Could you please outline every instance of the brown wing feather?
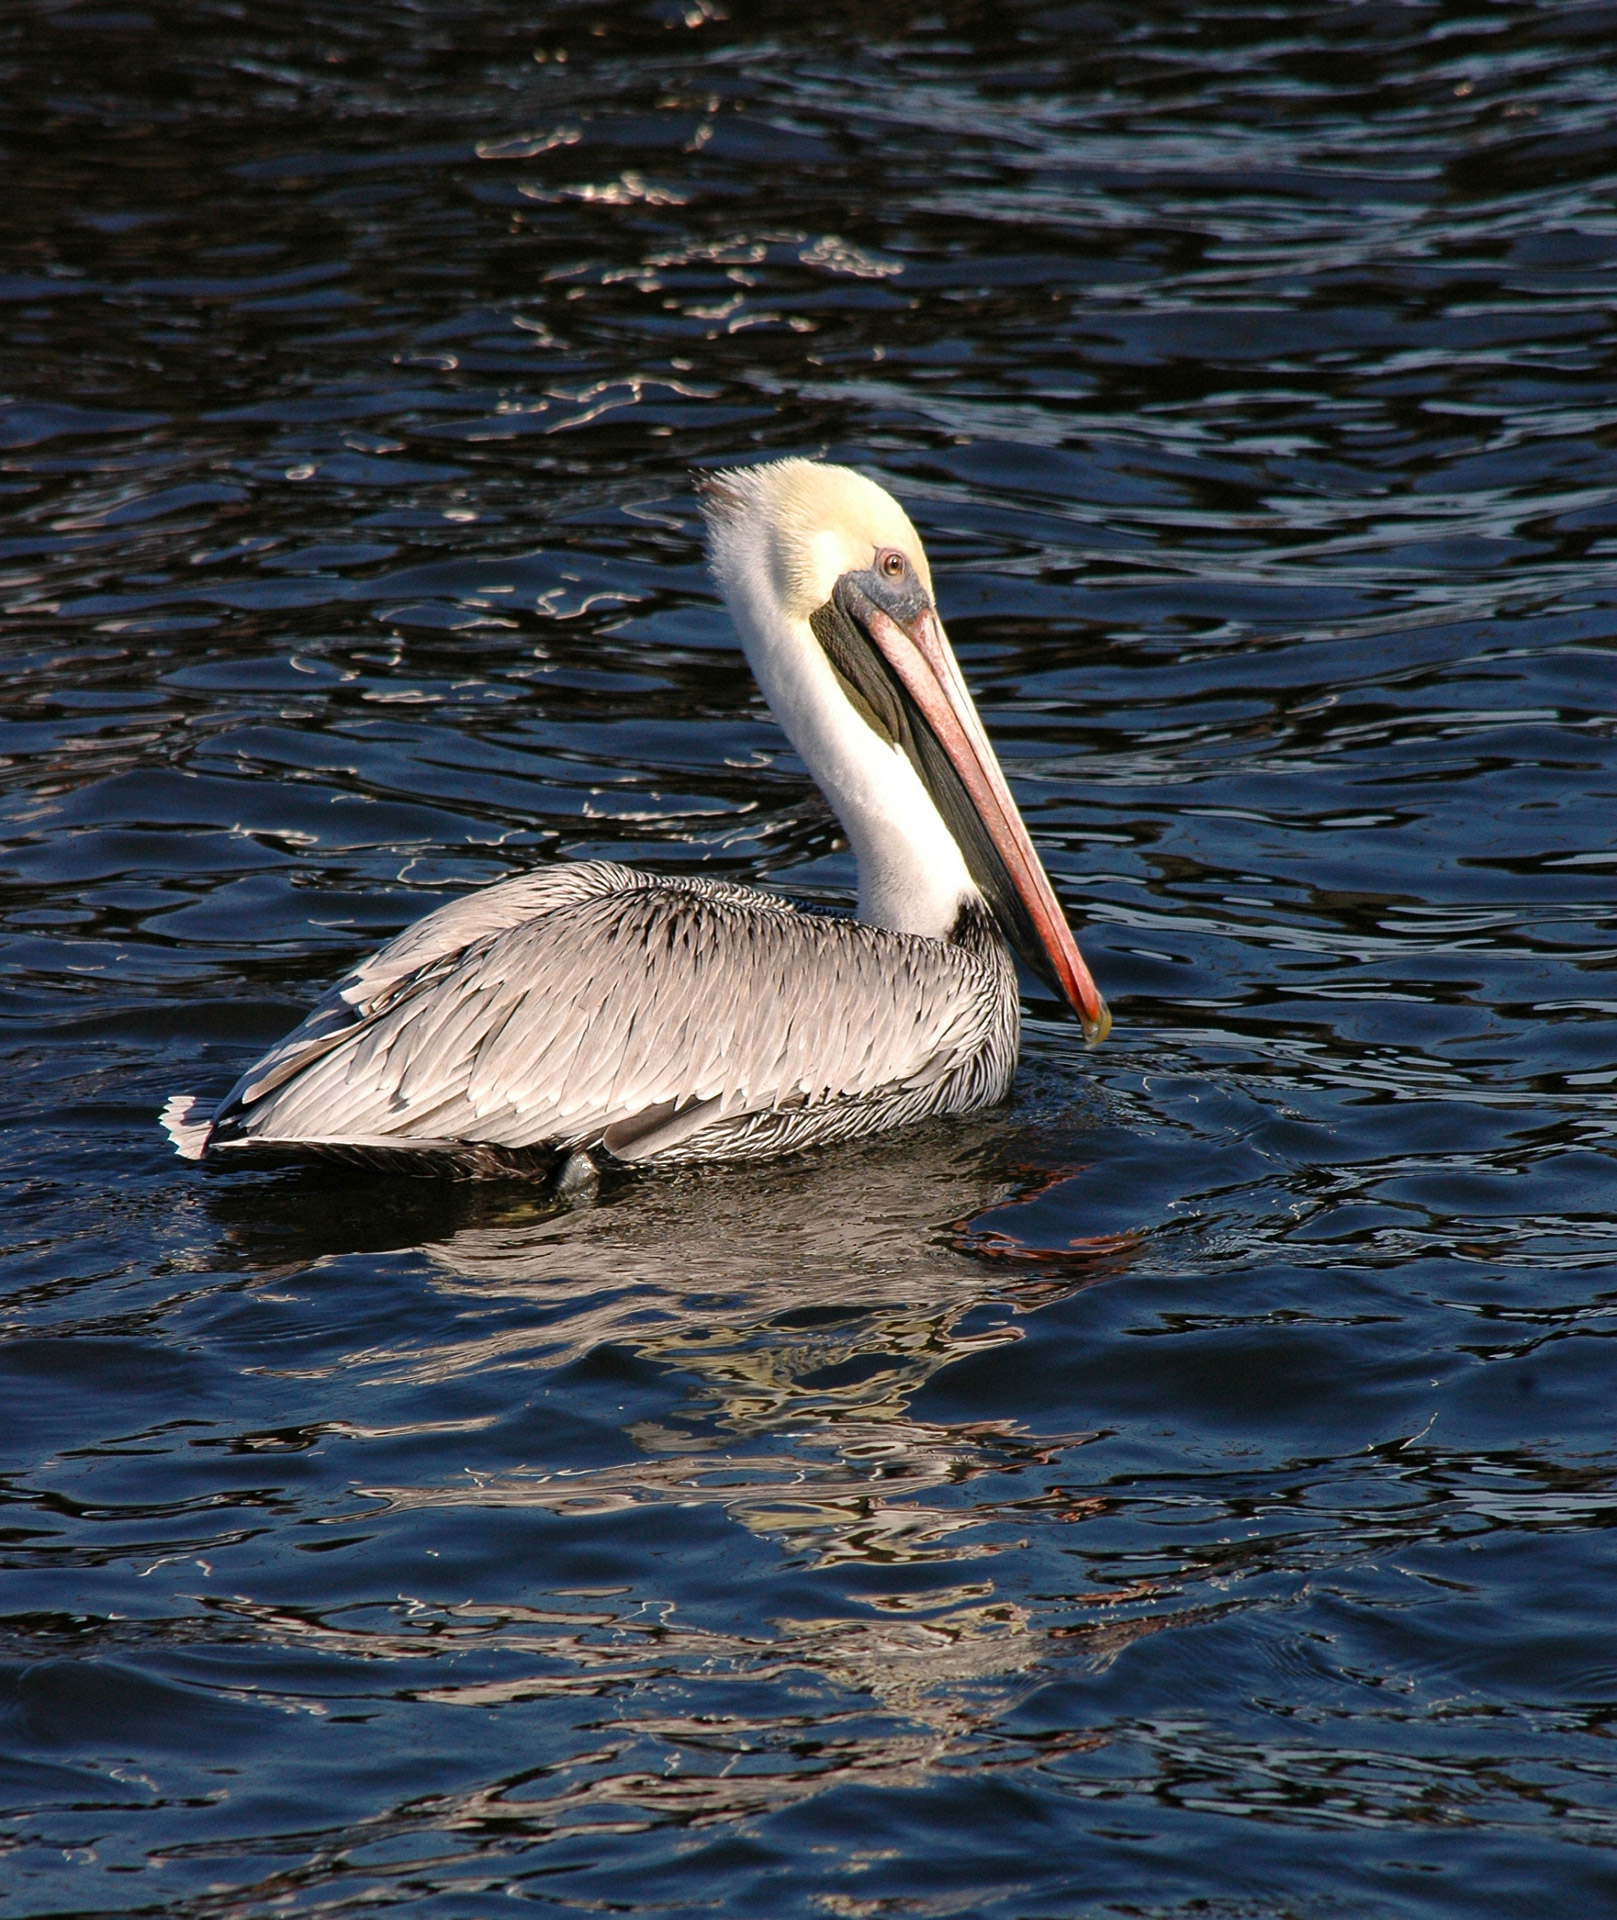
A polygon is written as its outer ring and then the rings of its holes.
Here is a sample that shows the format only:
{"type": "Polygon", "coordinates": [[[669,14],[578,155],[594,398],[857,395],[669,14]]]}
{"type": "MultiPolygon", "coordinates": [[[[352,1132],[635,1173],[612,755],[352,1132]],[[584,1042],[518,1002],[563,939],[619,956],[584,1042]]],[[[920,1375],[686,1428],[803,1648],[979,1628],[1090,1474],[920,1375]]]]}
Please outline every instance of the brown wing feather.
{"type": "Polygon", "coordinates": [[[787,901],[723,883],[658,879],[594,862],[509,882],[439,910],[361,965],[301,1029],[249,1073],[219,1113],[216,1139],[290,1142],[464,1140],[509,1147],[596,1145],[608,1131],[627,1157],[643,1157],[716,1122],[777,1110],[875,1098],[928,1087],[969,1062],[985,1045],[1001,1000],[994,970],[965,949],[793,909],[787,901]]]}

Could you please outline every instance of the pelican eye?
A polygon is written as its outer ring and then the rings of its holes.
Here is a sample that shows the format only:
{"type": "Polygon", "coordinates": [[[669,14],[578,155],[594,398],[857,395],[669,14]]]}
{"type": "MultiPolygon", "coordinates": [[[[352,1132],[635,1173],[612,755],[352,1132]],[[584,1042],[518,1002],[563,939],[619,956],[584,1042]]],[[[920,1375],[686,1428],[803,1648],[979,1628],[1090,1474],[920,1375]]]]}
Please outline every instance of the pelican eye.
{"type": "Polygon", "coordinates": [[[888,549],[880,554],[878,560],[879,570],[886,579],[896,581],[903,579],[908,571],[908,562],[900,551],[888,549]]]}

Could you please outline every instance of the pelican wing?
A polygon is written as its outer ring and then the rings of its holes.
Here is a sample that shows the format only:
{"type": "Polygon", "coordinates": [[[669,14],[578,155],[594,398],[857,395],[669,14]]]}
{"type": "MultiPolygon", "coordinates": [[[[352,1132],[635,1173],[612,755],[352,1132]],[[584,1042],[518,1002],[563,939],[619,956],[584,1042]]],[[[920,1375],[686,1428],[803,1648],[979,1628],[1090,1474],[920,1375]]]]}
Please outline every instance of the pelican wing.
{"type": "Polygon", "coordinates": [[[255,1103],[308,1068],[314,1060],[353,1036],[357,1028],[438,963],[525,923],[642,881],[632,870],[607,862],[592,862],[537,870],[462,896],[418,920],[352,970],[315,1008],[305,1021],[243,1075],[218,1107],[216,1118],[255,1103]]]}
{"type": "Polygon", "coordinates": [[[992,972],[979,957],[956,946],[796,910],[787,902],[725,883],[658,879],[599,862],[507,883],[439,911],[359,968],[300,1030],[251,1070],[219,1113],[220,1140],[389,1143],[400,1148],[471,1141],[511,1148],[604,1144],[620,1158],[644,1158],[721,1119],[923,1089],[958,1069],[983,1047],[997,1006],[992,972]]]}

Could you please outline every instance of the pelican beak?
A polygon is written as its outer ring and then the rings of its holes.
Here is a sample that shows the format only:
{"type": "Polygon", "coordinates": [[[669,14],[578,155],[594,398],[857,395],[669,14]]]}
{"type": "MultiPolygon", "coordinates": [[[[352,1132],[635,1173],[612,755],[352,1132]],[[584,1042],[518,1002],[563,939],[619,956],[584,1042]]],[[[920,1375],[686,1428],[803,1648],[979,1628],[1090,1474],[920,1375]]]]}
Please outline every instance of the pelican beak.
{"type": "Polygon", "coordinates": [[[1075,1010],[1088,1045],[1098,1044],[1110,1030],[1111,1015],[1080,953],[1011,794],[934,607],[918,593],[890,612],[874,596],[889,597],[870,576],[846,575],[833,598],[868,641],[900,692],[907,721],[900,740],[961,847],[972,875],[1021,957],[1075,1010]]]}

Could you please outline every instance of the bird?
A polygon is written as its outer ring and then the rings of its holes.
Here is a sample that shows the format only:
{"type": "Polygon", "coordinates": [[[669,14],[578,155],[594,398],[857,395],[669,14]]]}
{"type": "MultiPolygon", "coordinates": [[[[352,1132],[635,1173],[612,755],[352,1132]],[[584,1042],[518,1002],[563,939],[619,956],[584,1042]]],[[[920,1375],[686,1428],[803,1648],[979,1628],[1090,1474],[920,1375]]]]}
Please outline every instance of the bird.
{"type": "Polygon", "coordinates": [[[924,547],[899,502],[864,474],[822,461],[787,458],[715,472],[699,483],[710,565],[766,703],[836,813],[857,863],[857,905],[851,915],[702,874],[657,875],[608,861],[562,862],[488,885],[434,910],[353,968],[290,1035],[252,1065],[218,1103],[175,1094],[160,1119],[179,1155],[216,1166],[320,1159],[457,1178],[546,1177],[566,1192],[594,1182],[603,1166],[758,1160],[996,1104],[1008,1094],[1017,1064],[1021,1015],[1013,949],[1074,1012],[1090,1045],[1105,1037],[1111,1020],[1012,797],[940,621],[924,547]]]}

